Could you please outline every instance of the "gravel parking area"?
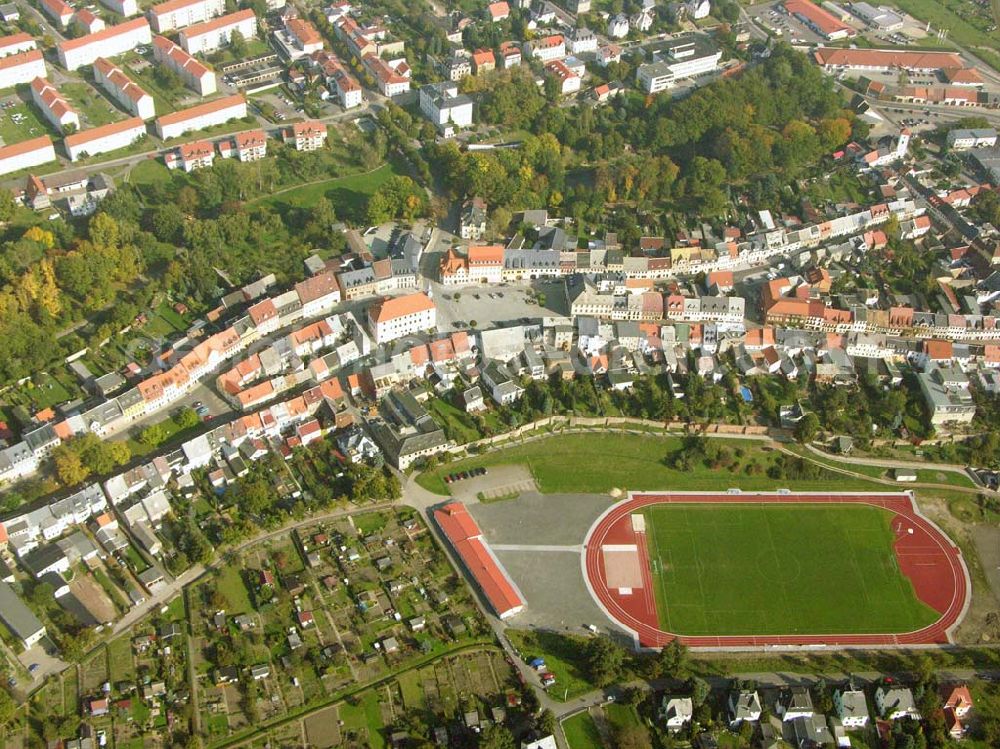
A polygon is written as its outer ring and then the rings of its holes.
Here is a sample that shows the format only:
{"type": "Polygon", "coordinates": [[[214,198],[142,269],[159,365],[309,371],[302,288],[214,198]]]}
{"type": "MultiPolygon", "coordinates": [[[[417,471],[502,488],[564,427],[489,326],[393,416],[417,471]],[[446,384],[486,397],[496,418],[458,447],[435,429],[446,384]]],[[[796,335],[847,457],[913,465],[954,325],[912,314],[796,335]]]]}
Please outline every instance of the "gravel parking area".
{"type": "Polygon", "coordinates": [[[536,282],[534,288],[525,284],[508,284],[497,286],[480,285],[465,287],[445,287],[435,282],[430,283],[438,309],[437,313],[438,327],[442,331],[468,328],[473,321],[479,329],[507,326],[520,322],[523,318],[534,319],[546,316],[563,316],[569,311],[562,282],[536,282]],[[538,290],[544,295],[545,305],[540,305],[530,300],[538,290]]]}
{"type": "Polygon", "coordinates": [[[449,487],[453,496],[460,501],[467,503],[473,503],[477,501],[480,493],[489,498],[501,497],[515,493],[535,492],[537,488],[528,470],[523,466],[512,465],[490,468],[487,474],[483,476],[478,476],[451,483],[449,487]]]}
{"type": "Polygon", "coordinates": [[[587,589],[581,571],[581,554],[586,533],[597,518],[615,500],[607,495],[579,494],[556,494],[544,495],[532,492],[511,500],[470,504],[469,510],[481,528],[487,541],[527,600],[526,609],[508,622],[515,627],[529,626],[560,631],[583,633],[589,625],[595,625],[602,631],[618,631],[601,611],[587,589]]]}

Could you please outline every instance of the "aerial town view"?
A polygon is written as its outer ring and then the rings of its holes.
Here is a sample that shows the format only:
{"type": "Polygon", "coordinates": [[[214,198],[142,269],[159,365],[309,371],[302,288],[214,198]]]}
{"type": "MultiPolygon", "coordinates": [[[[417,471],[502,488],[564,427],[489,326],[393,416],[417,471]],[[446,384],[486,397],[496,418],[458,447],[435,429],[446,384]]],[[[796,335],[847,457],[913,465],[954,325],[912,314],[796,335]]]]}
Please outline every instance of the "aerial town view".
{"type": "Polygon", "coordinates": [[[0,749],[1000,749],[1000,0],[0,0],[0,749]]]}

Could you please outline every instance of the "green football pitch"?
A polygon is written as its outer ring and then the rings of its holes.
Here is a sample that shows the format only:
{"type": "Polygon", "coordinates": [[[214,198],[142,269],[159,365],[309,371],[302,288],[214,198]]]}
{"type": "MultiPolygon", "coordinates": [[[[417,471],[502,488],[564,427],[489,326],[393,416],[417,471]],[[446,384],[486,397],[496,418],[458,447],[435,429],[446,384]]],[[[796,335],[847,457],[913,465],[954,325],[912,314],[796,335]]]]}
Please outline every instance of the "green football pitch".
{"type": "Polygon", "coordinates": [[[779,505],[664,504],[645,507],[647,542],[660,627],[667,632],[683,635],[759,635],[894,633],[914,631],[937,620],[938,613],[917,599],[910,582],[899,570],[893,548],[892,513],[880,508],[855,504],[833,505],[787,504],[779,505]]]}

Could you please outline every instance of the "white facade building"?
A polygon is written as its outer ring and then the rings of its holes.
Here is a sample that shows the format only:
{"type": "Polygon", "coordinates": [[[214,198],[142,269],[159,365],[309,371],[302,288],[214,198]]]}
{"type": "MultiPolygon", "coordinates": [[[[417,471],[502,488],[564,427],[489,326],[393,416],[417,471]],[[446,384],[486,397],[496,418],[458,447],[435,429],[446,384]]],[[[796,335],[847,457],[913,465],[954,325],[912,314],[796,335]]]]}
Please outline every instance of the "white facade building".
{"type": "Polygon", "coordinates": [[[236,94],[156,118],[155,125],[157,136],[165,140],[182,135],[187,132],[201,129],[224,123],[235,118],[247,117],[247,107],[246,100],[241,94],[236,94]]]}
{"type": "Polygon", "coordinates": [[[133,115],[145,120],[155,117],[155,106],[153,97],[125,75],[117,65],[100,56],[93,64],[93,71],[96,83],[102,87],[108,94],[133,115]]]}
{"type": "Polygon", "coordinates": [[[153,51],[154,59],[161,64],[165,65],[179,75],[187,86],[203,97],[216,93],[217,89],[217,81],[214,71],[193,57],[188,53],[168,39],[161,36],[155,36],[153,40],[153,51]]]}
{"type": "Polygon", "coordinates": [[[680,79],[696,77],[716,70],[722,53],[705,36],[692,34],[665,43],[653,52],[653,61],[639,66],[636,73],[637,85],[647,93],[656,93],[672,87],[680,79]]]}
{"type": "Polygon", "coordinates": [[[144,18],[137,18],[82,37],[61,42],[57,47],[60,63],[69,70],[75,70],[85,65],[90,65],[99,57],[111,57],[122,54],[138,46],[151,44],[152,36],[149,24],[144,18]]]}
{"type": "Polygon", "coordinates": [[[525,44],[525,50],[528,56],[539,60],[544,63],[553,60],[562,58],[566,56],[566,47],[563,35],[552,35],[525,44]]]}
{"type": "Polygon", "coordinates": [[[86,130],[66,136],[63,143],[72,162],[84,157],[112,151],[129,146],[138,139],[146,135],[146,129],[144,121],[139,117],[134,117],[125,120],[86,130]]]}
{"type": "Polygon", "coordinates": [[[190,54],[208,53],[229,44],[232,34],[237,31],[246,39],[252,39],[257,37],[257,19],[252,9],[245,9],[240,11],[187,27],[180,32],[179,38],[181,46],[190,54]]]}
{"type": "Polygon", "coordinates": [[[49,122],[55,126],[58,130],[63,131],[70,127],[78,130],[80,126],[80,120],[79,115],[53,85],[46,78],[35,78],[30,85],[32,100],[49,122]]]}
{"type": "Polygon", "coordinates": [[[47,77],[47,71],[41,50],[35,49],[13,54],[0,58],[0,78],[5,88],[29,83],[37,77],[47,77]]]}
{"type": "Polygon", "coordinates": [[[436,328],[436,305],[424,292],[416,293],[384,300],[371,306],[368,312],[370,327],[376,343],[380,344],[392,341],[405,336],[436,328]]]}
{"type": "Polygon", "coordinates": [[[419,101],[421,111],[438,129],[446,137],[452,137],[455,133],[455,129],[468,127],[472,126],[473,103],[470,97],[458,93],[458,86],[450,81],[422,86],[420,90],[419,101]]]}
{"type": "Polygon", "coordinates": [[[18,53],[36,49],[37,45],[34,39],[29,35],[25,33],[19,33],[0,38],[0,59],[18,53]]]}
{"type": "Polygon", "coordinates": [[[103,5],[121,16],[128,18],[137,14],[139,10],[136,0],[99,0],[103,5]]]}
{"type": "Polygon", "coordinates": [[[195,24],[204,22],[221,15],[225,12],[225,0],[171,0],[154,6],[147,13],[152,27],[158,33],[163,33],[195,24]]]}
{"type": "Polygon", "coordinates": [[[947,143],[952,150],[966,150],[974,148],[993,147],[997,144],[997,130],[992,128],[984,129],[955,129],[948,132],[947,143]]]}
{"type": "MultiPolygon", "coordinates": [[[[7,174],[35,167],[56,160],[56,156],[53,144],[50,137],[47,135],[7,146],[0,147],[0,175],[7,174]]],[[[0,480],[4,480],[3,460],[0,460],[0,480]]]]}

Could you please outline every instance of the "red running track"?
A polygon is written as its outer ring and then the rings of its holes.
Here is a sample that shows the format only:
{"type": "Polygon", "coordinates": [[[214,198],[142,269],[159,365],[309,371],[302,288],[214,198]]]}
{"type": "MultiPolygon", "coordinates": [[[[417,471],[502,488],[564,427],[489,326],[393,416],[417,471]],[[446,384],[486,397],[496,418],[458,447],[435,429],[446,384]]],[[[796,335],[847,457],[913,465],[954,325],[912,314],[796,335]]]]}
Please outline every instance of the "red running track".
{"type": "Polygon", "coordinates": [[[970,585],[960,550],[935,526],[919,514],[909,494],[792,494],[754,493],[727,494],[636,493],[608,510],[591,528],[585,544],[584,564],[588,587],[609,617],[633,633],[642,647],[661,647],[677,637],[688,647],[819,646],[881,646],[949,643],[949,630],[963,617],[970,593],[970,585]],[[643,507],[660,503],[766,503],[856,503],[885,508],[897,514],[891,524],[896,534],[894,549],[902,572],[911,580],[918,598],[942,614],[936,623],[909,633],[728,636],[679,636],[661,630],[652,594],[652,578],[644,533],[633,533],[630,515],[643,507]],[[637,544],[642,562],[644,591],[640,594],[622,595],[608,587],[602,551],[604,544],[637,544]]]}

